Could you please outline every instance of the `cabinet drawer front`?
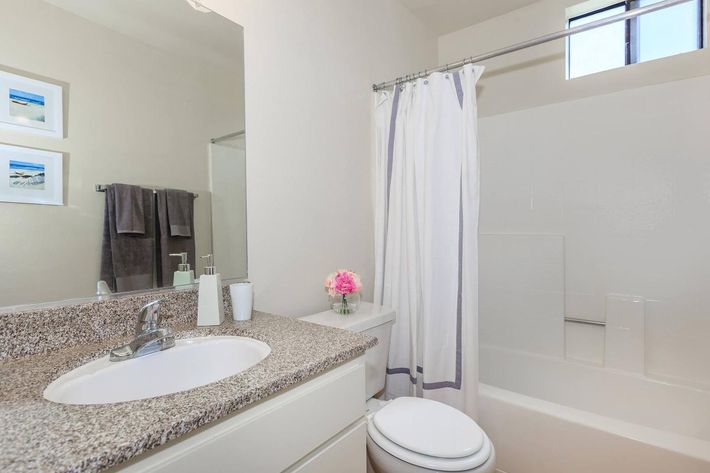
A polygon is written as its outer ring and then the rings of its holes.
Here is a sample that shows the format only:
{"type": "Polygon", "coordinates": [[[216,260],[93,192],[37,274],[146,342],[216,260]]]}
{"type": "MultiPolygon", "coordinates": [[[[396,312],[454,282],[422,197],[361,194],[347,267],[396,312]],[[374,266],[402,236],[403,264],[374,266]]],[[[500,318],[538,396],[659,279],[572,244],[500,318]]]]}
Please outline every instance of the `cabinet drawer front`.
{"type": "Polygon", "coordinates": [[[365,473],[367,469],[366,462],[366,421],[363,419],[319,449],[297,465],[287,470],[287,473],[365,473]]]}
{"type": "Polygon", "coordinates": [[[364,357],[360,357],[313,379],[257,404],[224,420],[209,424],[193,434],[170,443],[154,452],[145,454],[119,470],[123,472],[137,472],[192,473],[198,471],[212,471],[255,473],[278,473],[296,463],[364,415],[365,409],[365,376],[364,357]]]}

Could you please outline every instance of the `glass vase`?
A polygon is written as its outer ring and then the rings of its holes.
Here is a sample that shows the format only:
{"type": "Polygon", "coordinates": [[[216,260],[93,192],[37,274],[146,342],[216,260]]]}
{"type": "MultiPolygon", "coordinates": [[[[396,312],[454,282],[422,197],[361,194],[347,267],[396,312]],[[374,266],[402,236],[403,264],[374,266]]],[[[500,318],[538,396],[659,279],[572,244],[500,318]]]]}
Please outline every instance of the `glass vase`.
{"type": "Polygon", "coordinates": [[[331,309],[335,312],[342,315],[346,315],[354,313],[358,310],[360,303],[360,293],[353,293],[351,294],[330,296],[331,309]]]}

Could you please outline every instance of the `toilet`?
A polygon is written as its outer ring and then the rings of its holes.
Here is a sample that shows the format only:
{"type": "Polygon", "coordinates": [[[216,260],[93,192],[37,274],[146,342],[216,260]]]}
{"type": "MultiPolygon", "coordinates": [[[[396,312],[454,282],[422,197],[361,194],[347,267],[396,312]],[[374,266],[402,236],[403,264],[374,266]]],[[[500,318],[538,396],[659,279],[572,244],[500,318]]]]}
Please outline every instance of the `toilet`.
{"type": "Polygon", "coordinates": [[[395,321],[395,310],[363,302],[356,314],[342,315],[327,311],[301,318],[309,322],[363,333],[378,338],[378,345],[366,351],[367,434],[368,473],[430,473],[434,472],[491,473],[495,472],[495,451],[492,443],[483,430],[467,415],[445,404],[431,400],[404,396],[387,402],[373,397],[384,389],[391,328],[395,321]]]}

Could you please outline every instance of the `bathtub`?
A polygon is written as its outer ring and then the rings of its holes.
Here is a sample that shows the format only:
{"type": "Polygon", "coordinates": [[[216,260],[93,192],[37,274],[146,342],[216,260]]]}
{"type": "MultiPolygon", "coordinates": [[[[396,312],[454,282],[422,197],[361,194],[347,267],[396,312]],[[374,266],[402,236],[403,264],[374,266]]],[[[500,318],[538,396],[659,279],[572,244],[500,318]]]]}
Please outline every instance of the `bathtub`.
{"type": "Polygon", "coordinates": [[[710,473],[710,392],[703,390],[653,380],[646,377],[546,356],[483,345],[480,350],[480,389],[479,422],[496,446],[499,471],[506,473],[710,473]]]}

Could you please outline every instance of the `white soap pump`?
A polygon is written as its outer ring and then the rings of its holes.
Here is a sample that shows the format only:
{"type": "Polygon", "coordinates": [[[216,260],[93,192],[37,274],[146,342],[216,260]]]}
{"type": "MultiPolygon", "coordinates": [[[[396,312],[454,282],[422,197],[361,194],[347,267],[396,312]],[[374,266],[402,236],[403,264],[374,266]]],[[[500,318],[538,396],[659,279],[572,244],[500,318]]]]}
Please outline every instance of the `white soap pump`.
{"type": "Polygon", "coordinates": [[[213,260],[213,254],[200,257],[207,261],[206,265],[204,269],[204,274],[200,276],[199,285],[198,308],[198,315],[197,326],[214,326],[221,325],[224,321],[224,308],[222,283],[220,274],[216,272],[213,260]]]}
{"type": "Polygon", "coordinates": [[[194,284],[194,271],[190,269],[190,265],[188,262],[188,252],[169,254],[170,257],[177,257],[181,258],[181,263],[178,264],[178,270],[174,272],[173,281],[173,286],[178,288],[194,284]]]}

